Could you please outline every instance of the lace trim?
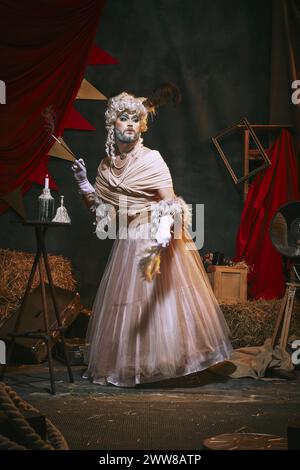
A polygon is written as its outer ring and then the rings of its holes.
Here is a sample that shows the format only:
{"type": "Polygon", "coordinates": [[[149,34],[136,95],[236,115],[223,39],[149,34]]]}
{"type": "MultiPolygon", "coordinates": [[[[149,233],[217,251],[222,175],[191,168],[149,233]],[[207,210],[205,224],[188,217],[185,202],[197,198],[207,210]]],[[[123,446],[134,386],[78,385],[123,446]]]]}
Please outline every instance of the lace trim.
{"type": "Polygon", "coordinates": [[[162,200],[152,205],[151,216],[151,235],[153,239],[157,232],[159,226],[160,220],[163,216],[169,215],[174,218],[174,224],[179,223],[186,227],[190,226],[192,221],[192,212],[190,208],[183,199],[182,197],[178,196],[171,200],[162,200]]]}
{"type": "MultiPolygon", "coordinates": [[[[174,232],[176,233],[177,228],[187,227],[191,224],[192,218],[192,213],[190,208],[183,199],[182,197],[177,196],[171,200],[160,200],[159,202],[151,204],[150,233],[150,237],[152,241],[152,246],[147,248],[141,255],[140,262],[141,269],[144,274],[147,272],[146,278],[152,278],[153,276],[149,276],[149,272],[159,272],[160,259],[159,258],[159,250],[155,241],[155,236],[159,227],[160,221],[163,216],[170,215],[174,220],[174,232]]],[[[94,203],[91,209],[95,214],[96,218],[95,224],[96,228],[95,232],[98,237],[102,239],[104,237],[98,236],[105,231],[105,229],[110,227],[116,216],[116,212],[114,208],[111,204],[106,203],[99,197],[95,193],[94,198],[94,203]]],[[[119,212],[122,213],[131,214],[130,207],[128,210],[120,209],[119,212]]]]}

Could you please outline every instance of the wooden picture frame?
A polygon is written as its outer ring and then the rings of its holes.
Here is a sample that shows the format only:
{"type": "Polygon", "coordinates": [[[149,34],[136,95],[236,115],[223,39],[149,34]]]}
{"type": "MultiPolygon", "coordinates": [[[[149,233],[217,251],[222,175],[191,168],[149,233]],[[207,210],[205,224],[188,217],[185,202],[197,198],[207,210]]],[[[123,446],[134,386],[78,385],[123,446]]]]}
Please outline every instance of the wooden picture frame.
{"type": "Polygon", "coordinates": [[[238,184],[248,179],[272,164],[268,157],[263,147],[263,146],[252,127],[246,118],[242,118],[239,122],[216,135],[217,136],[212,137],[212,141],[223,161],[227,169],[235,184],[238,184]],[[226,135],[230,133],[241,129],[248,130],[257,147],[258,151],[262,158],[263,162],[260,166],[251,171],[247,171],[242,177],[238,177],[235,173],[226,156],[220,144],[219,140],[226,135]]]}

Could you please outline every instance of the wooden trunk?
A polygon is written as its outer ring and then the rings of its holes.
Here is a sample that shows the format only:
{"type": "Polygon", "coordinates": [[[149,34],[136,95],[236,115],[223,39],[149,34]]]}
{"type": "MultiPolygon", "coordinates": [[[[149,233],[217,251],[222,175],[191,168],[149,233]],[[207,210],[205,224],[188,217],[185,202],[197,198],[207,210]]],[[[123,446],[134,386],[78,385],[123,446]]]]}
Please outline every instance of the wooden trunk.
{"type": "Polygon", "coordinates": [[[215,294],[219,302],[229,303],[242,302],[247,300],[247,270],[245,269],[237,268],[229,266],[210,266],[208,276],[213,288],[215,294]]]}

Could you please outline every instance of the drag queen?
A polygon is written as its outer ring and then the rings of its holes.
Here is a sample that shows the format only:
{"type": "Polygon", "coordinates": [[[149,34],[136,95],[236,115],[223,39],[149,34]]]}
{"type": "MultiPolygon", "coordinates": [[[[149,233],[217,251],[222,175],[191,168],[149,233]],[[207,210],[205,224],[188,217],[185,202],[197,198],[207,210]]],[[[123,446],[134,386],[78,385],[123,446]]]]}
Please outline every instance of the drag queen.
{"type": "Polygon", "coordinates": [[[88,357],[88,375],[94,383],[130,387],[140,383],[153,382],[197,372],[229,358],[231,350],[226,323],[211,287],[196,247],[187,229],[189,210],[183,199],[174,194],[172,179],[167,165],[157,150],[151,150],[142,144],[141,134],[147,130],[147,120],[149,113],[153,113],[161,100],[157,94],[151,98],[137,97],[124,92],[108,101],[108,107],[105,114],[107,131],[106,156],[100,163],[94,187],[89,183],[83,159],[75,160],[72,168],[77,184],[86,204],[95,215],[96,233],[100,239],[108,231],[116,228],[116,237],[93,306],[87,335],[88,357]],[[181,228],[180,234],[175,236],[175,224],[181,228]]]}

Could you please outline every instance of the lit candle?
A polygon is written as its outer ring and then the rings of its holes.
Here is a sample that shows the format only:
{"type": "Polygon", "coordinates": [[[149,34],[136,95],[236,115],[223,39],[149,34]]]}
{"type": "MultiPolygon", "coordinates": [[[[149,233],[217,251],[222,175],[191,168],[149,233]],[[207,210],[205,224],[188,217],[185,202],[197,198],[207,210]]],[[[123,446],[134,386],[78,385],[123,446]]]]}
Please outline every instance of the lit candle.
{"type": "Polygon", "coordinates": [[[49,180],[48,173],[45,178],[45,184],[44,188],[47,189],[49,189],[49,180]]]}

